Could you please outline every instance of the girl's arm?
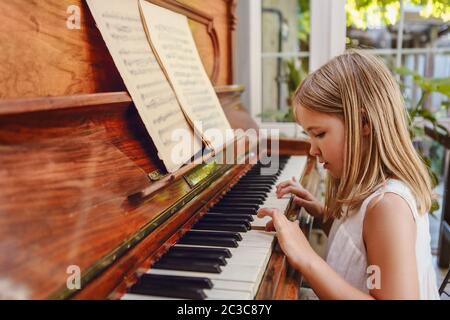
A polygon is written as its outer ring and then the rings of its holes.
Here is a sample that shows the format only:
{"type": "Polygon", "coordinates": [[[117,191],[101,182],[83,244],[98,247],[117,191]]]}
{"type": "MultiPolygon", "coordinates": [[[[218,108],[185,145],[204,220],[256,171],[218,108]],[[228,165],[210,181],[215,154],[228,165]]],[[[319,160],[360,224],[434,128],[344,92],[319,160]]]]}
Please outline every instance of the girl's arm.
{"type": "Polygon", "coordinates": [[[339,275],[313,250],[308,241],[299,227],[298,223],[289,221],[284,214],[275,209],[262,209],[258,211],[258,217],[271,216],[272,220],[267,224],[266,229],[270,231],[276,230],[278,242],[293,267],[300,271],[315,293],[322,299],[374,299],[370,296],[353,287],[349,284],[339,275]]]}
{"type": "Polygon", "coordinates": [[[390,197],[386,197],[367,211],[364,232],[364,237],[368,253],[369,264],[380,266],[381,285],[379,289],[373,288],[368,294],[354,287],[347,282],[328,265],[321,257],[317,255],[300,229],[297,223],[289,221],[285,216],[275,209],[263,209],[258,212],[258,216],[271,216],[273,220],[266,225],[268,230],[276,230],[278,241],[291,264],[300,271],[320,299],[418,299],[418,289],[417,272],[415,272],[415,256],[410,254],[415,252],[415,237],[415,226],[405,225],[405,220],[411,219],[411,213],[406,203],[398,207],[398,201],[391,203],[384,203],[391,201],[390,197]]]}
{"type": "Polygon", "coordinates": [[[371,295],[379,299],[419,299],[419,286],[415,247],[416,243],[416,226],[413,215],[409,206],[405,200],[399,195],[392,193],[386,193],[381,200],[372,202],[366,212],[363,230],[363,236],[366,246],[368,265],[379,268],[381,277],[381,284],[379,289],[374,289],[370,291],[371,295]],[[371,208],[372,203],[377,203],[371,208]]]}

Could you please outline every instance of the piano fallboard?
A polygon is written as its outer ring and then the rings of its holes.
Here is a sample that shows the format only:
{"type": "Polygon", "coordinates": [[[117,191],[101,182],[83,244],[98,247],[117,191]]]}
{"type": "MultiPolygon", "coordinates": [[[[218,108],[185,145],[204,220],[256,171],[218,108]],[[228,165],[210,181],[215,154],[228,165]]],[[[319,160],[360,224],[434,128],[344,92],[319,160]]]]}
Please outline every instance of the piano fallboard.
{"type": "MultiPolygon", "coordinates": [[[[0,83],[0,280],[0,298],[19,299],[121,299],[147,270],[153,270],[152,266],[217,203],[253,168],[254,150],[245,149],[246,164],[213,165],[189,164],[169,176],[166,171],[111,58],[85,2],[81,0],[52,0],[40,1],[17,0],[0,2],[0,10],[10,13],[0,21],[0,42],[8,44],[9,49],[0,51],[1,70],[0,83]],[[80,8],[81,29],[67,29],[66,23],[69,16],[68,5],[80,8]],[[22,15],[24,11],[33,13],[32,19],[22,15]],[[76,287],[78,274],[81,287],[76,287]]],[[[240,100],[244,87],[233,84],[233,64],[234,32],[236,28],[235,0],[208,0],[150,0],[165,7],[188,16],[204,66],[215,88],[227,118],[234,129],[258,130],[258,125],[250,116],[240,100]]],[[[253,299],[296,298],[300,276],[289,269],[287,261],[275,242],[253,299]]],[[[297,139],[279,139],[279,155],[308,156],[309,142],[297,139]]],[[[303,174],[299,172],[303,183],[313,194],[317,189],[318,178],[313,158],[308,157],[303,174]]],[[[288,205],[285,213],[296,218],[299,209],[288,205]]],[[[244,138],[235,143],[246,143],[244,138]]]]}

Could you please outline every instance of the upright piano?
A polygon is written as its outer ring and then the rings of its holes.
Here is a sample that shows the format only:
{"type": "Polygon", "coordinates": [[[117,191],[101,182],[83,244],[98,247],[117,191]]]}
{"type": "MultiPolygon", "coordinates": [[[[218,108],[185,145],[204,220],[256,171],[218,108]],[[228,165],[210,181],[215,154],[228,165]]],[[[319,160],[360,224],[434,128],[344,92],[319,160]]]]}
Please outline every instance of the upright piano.
{"type": "MultiPolygon", "coordinates": [[[[297,299],[301,275],[292,269],[277,244],[275,235],[262,231],[266,220],[256,218],[256,210],[262,206],[278,207],[291,218],[298,217],[300,208],[293,206],[289,198],[277,199],[274,194],[275,184],[296,175],[311,193],[317,193],[319,179],[314,158],[308,156],[309,144],[306,140],[292,139],[269,140],[268,144],[278,143],[279,170],[270,175],[261,175],[262,163],[256,163],[258,153],[248,149],[242,156],[247,160],[242,164],[219,164],[212,162],[186,165],[172,174],[167,173],[123,83],[85,2],[81,0],[0,1],[0,149],[0,298],[21,299],[297,299]]],[[[236,27],[235,0],[152,0],[152,2],[187,16],[205,68],[215,88],[231,126],[236,129],[259,129],[256,123],[239,100],[244,88],[233,84],[234,35],[236,27]]]]}

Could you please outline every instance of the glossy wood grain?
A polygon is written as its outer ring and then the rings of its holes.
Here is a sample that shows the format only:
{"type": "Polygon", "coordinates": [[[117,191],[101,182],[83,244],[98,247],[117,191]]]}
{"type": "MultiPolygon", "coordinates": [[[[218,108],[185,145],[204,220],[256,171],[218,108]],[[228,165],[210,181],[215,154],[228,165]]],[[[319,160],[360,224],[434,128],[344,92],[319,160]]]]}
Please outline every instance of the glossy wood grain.
{"type": "MultiPolygon", "coordinates": [[[[14,98],[56,96],[123,91],[125,87],[102,38],[86,3],[82,0],[42,0],[38,1],[20,0],[0,1],[2,16],[0,23],[0,98],[14,98]],[[67,22],[73,13],[67,9],[71,6],[77,6],[80,10],[81,24],[79,29],[68,29],[67,22]]],[[[180,1],[181,7],[194,8],[198,14],[213,18],[211,25],[192,20],[191,25],[195,41],[206,70],[215,85],[228,85],[232,83],[232,46],[229,41],[233,38],[234,26],[231,11],[234,5],[232,1],[215,0],[206,2],[200,1],[192,2],[192,6],[186,6],[190,1],[180,1]],[[216,35],[217,40],[213,40],[212,35],[216,35]]],[[[158,1],[165,6],[178,1],[158,1]]]]}
{"type": "MultiPolygon", "coordinates": [[[[173,175],[167,175],[154,146],[127,92],[84,1],[78,0],[0,1],[0,9],[3,13],[0,25],[0,260],[0,298],[68,298],[91,299],[118,298],[145,268],[149,267],[221,197],[251,166],[247,164],[222,166],[200,186],[192,187],[183,176],[199,166],[186,166],[173,175]],[[85,280],[80,291],[66,291],[67,268],[74,265],[79,267],[85,280]],[[68,5],[81,7],[81,30],[69,30],[66,26],[68,5]],[[157,181],[151,181],[148,174],[158,172],[164,177],[157,181]],[[131,200],[136,193],[141,195],[137,202],[131,200]]],[[[171,0],[160,2],[167,6],[174,5],[183,12],[194,12],[197,16],[189,22],[205,68],[216,85],[216,90],[225,113],[233,128],[246,130],[259,128],[239,100],[244,88],[231,85],[233,77],[233,40],[236,21],[234,0],[171,0]]],[[[297,278],[290,276],[285,258],[280,251],[272,255],[258,298],[294,298],[297,278]]],[[[280,154],[307,154],[309,147],[308,141],[282,139],[277,142],[280,154]]],[[[251,146],[242,138],[238,143],[251,146]]],[[[315,169],[308,165],[308,173],[315,169]]]]}

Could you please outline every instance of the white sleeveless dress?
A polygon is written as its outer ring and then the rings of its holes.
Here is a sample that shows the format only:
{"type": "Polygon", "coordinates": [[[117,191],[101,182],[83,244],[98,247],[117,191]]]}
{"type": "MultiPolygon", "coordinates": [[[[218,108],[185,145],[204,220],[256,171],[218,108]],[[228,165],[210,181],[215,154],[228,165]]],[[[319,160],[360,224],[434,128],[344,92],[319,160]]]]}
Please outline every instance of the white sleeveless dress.
{"type": "Polygon", "coordinates": [[[420,215],[417,209],[415,198],[407,185],[401,181],[393,179],[388,179],[386,185],[380,188],[365,199],[358,211],[353,214],[334,221],[329,236],[327,251],[327,263],[350,284],[364,292],[368,293],[367,280],[368,275],[367,270],[367,255],[363,239],[363,224],[367,206],[373,198],[384,192],[390,192],[400,195],[409,205],[413,213],[416,225],[416,259],[419,281],[420,299],[439,299],[435,272],[432,265],[428,214],[420,215]]]}

